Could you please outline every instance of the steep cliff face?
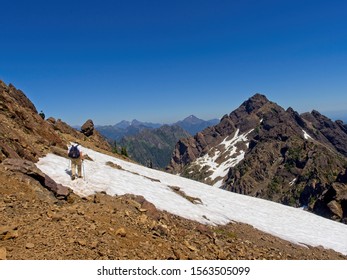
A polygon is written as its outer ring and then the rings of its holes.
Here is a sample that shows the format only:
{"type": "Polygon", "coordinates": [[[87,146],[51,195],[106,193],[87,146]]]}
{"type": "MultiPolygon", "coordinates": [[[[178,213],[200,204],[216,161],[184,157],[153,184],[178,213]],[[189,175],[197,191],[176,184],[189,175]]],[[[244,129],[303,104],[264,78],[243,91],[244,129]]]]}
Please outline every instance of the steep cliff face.
{"type": "Polygon", "coordinates": [[[344,197],[343,183],[337,181],[339,176],[345,172],[347,164],[346,158],[347,136],[343,123],[333,121],[315,111],[300,115],[291,108],[285,109],[267,99],[264,95],[256,94],[245,102],[237,109],[228,115],[224,116],[219,124],[191,137],[178,142],[167,170],[197,180],[231,191],[244,194],[263,198],[290,205],[307,207],[311,210],[324,216],[345,221],[347,216],[346,201],[344,197]]]}

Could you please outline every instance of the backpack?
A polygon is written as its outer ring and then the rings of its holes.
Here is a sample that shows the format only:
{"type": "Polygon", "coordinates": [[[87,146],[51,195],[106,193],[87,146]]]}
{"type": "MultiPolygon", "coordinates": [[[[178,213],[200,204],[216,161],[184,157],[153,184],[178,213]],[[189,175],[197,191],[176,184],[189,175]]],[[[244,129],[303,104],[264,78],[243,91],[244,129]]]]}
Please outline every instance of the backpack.
{"type": "Polygon", "coordinates": [[[76,147],[79,145],[72,145],[68,153],[68,156],[71,158],[75,158],[75,159],[80,157],[80,152],[78,148],[76,147]]]}

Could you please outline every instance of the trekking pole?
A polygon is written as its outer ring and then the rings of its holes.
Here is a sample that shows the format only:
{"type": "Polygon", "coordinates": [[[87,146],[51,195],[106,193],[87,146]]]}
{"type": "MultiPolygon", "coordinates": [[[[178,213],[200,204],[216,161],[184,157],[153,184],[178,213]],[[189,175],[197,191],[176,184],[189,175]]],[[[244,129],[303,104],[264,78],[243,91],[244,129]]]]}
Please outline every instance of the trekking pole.
{"type": "Polygon", "coordinates": [[[85,182],[86,180],[86,175],[85,171],[84,162],[82,159],[83,176],[85,182]]]}

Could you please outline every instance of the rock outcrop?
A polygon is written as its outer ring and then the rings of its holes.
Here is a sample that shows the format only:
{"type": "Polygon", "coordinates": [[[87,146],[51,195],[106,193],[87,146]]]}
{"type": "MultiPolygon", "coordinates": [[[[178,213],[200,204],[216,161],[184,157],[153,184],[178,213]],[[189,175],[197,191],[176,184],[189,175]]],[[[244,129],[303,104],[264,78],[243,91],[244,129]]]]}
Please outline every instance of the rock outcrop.
{"type": "Polygon", "coordinates": [[[26,160],[9,158],[4,160],[1,164],[4,166],[5,170],[8,170],[39,182],[42,186],[46,188],[50,191],[57,197],[61,199],[67,199],[70,194],[72,190],[60,184],[58,184],[52,179],[39,170],[33,162],[26,160]]]}
{"type": "Polygon", "coordinates": [[[86,136],[88,137],[92,135],[93,135],[94,131],[94,124],[92,120],[90,119],[88,120],[83,124],[81,128],[81,132],[86,136]]]}

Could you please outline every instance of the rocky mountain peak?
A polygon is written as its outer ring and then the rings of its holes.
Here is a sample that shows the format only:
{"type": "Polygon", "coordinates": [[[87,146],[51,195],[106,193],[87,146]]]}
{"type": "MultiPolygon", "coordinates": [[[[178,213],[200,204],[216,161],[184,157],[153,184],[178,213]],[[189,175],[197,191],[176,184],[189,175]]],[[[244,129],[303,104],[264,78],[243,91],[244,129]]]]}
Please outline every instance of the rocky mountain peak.
{"type": "Polygon", "coordinates": [[[131,124],[129,121],[123,120],[122,121],[114,125],[114,127],[122,129],[124,129],[130,126],[131,124]]]}
{"type": "Polygon", "coordinates": [[[257,93],[251,97],[241,105],[241,107],[244,106],[247,113],[251,113],[253,111],[258,110],[266,104],[270,102],[266,97],[265,95],[258,93],[257,93]]]}
{"type": "Polygon", "coordinates": [[[273,118],[273,114],[278,114],[284,111],[281,107],[274,103],[268,100],[266,96],[258,93],[242,103],[238,108],[229,114],[229,117],[235,125],[237,125],[241,130],[248,129],[251,127],[255,127],[260,120],[265,118],[269,119],[273,118]],[[267,117],[263,116],[267,115],[267,117]]]}
{"type": "Polygon", "coordinates": [[[138,121],[137,119],[133,119],[131,122],[131,125],[136,126],[142,125],[142,122],[138,121]]]}
{"type": "Polygon", "coordinates": [[[183,120],[183,122],[196,123],[198,123],[204,121],[200,119],[193,115],[191,115],[187,117],[183,120]]]}
{"type": "Polygon", "coordinates": [[[347,137],[345,126],[342,122],[334,122],[317,111],[300,115],[292,108],[284,109],[261,94],[256,94],[244,102],[235,110],[222,118],[219,124],[208,128],[192,137],[180,140],[177,144],[170,163],[166,170],[231,191],[259,197],[294,206],[304,206],[318,214],[338,220],[347,222],[347,203],[343,194],[347,186],[341,183],[336,184],[338,174],[344,173],[347,166],[347,137]]]}

